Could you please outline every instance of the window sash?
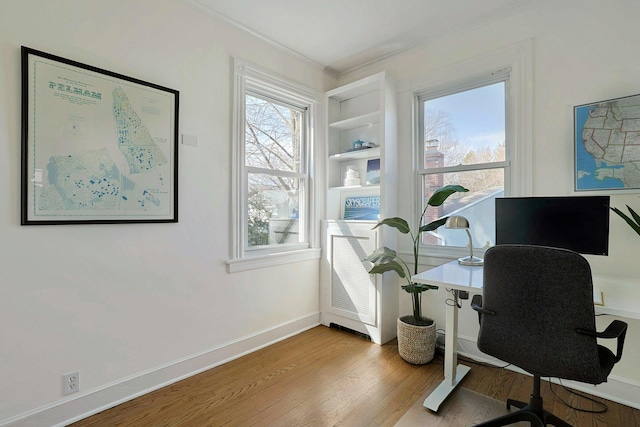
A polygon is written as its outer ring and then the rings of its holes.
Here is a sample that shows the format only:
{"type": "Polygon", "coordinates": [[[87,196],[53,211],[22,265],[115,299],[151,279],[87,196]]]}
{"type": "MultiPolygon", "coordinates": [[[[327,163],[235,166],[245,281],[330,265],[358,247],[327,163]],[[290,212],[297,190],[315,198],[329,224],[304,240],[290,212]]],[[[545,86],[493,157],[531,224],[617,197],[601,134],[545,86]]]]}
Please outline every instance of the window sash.
{"type": "MultiPolygon", "coordinates": [[[[309,177],[306,172],[307,168],[306,156],[307,150],[306,137],[308,130],[307,108],[296,106],[285,101],[277,101],[276,95],[270,96],[265,95],[248,87],[243,98],[246,102],[247,95],[254,96],[285,108],[290,108],[301,113],[301,128],[300,141],[294,143],[299,144],[298,159],[293,158],[293,163],[298,164],[299,172],[277,169],[246,166],[246,157],[244,163],[244,177],[245,195],[242,208],[243,214],[244,241],[243,245],[245,254],[254,254],[258,252],[279,252],[285,250],[298,249],[302,247],[309,247],[307,226],[308,222],[306,219],[308,199],[307,197],[309,177]],[[249,239],[250,235],[249,212],[249,178],[250,174],[261,174],[298,180],[298,242],[274,243],[259,245],[251,245],[249,239]]],[[[243,138],[243,151],[247,144],[246,139],[243,138]]]]}
{"type": "MultiPolygon", "coordinates": [[[[400,163],[411,164],[413,172],[424,167],[420,165],[419,156],[425,151],[419,149],[417,136],[421,128],[418,97],[427,93],[434,94],[438,88],[452,88],[451,84],[474,80],[479,81],[484,76],[491,76],[502,70],[508,70],[508,86],[506,90],[506,151],[506,156],[510,161],[506,174],[505,191],[512,195],[527,196],[533,194],[533,167],[532,163],[533,143],[533,71],[533,39],[529,39],[502,48],[431,69],[423,73],[399,81],[399,140],[412,142],[400,145],[399,158],[400,163]]],[[[401,216],[408,218],[410,223],[415,223],[421,212],[420,177],[415,173],[399,175],[400,188],[411,188],[409,192],[399,194],[401,216]]],[[[421,251],[420,264],[424,266],[432,266],[467,255],[469,251],[462,248],[437,247],[426,247],[421,251]]],[[[412,250],[404,241],[399,241],[399,251],[408,261],[412,250]]]]}
{"type": "MultiPolygon", "coordinates": [[[[246,222],[245,234],[246,238],[245,245],[246,251],[251,252],[271,248],[276,250],[279,248],[294,247],[298,248],[302,246],[308,247],[307,228],[307,210],[308,200],[306,188],[308,187],[308,178],[303,174],[259,169],[252,171],[247,171],[246,181],[247,185],[246,192],[247,198],[245,222],[246,222]],[[296,228],[298,236],[298,242],[291,242],[275,243],[260,245],[250,245],[249,238],[249,206],[248,201],[250,177],[251,174],[255,174],[268,175],[274,177],[280,177],[292,179],[297,181],[297,219],[298,224],[296,228]]],[[[290,217],[288,219],[295,219],[290,217]]]]}
{"type": "MultiPolygon", "coordinates": [[[[504,179],[504,194],[509,195],[511,169],[510,151],[509,116],[511,107],[509,98],[510,82],[510,68],[504,68],[487,76],[476,78],[431,89],[414,92],[414,99],[417,106],[416,111],[416,120],[417,128],[415,134],[417,138],[417,147],[415,159],[417,184],[415,189],[419,192],[417,200],[421,200],[421,212],[427,202],[425,191],[425,178],[430,175],[445,174],[455,172],[469,172],[494,169],[503,169],[504,179]],[[488,86],[488,85],[504,82],[505,110],[505,160],[501,161],[481,163],[463,164],[448,166],[424,167],[425,138],[425,110],[426,102],[430,100],[488,86]]],[[[420,238],[420,245],[429,248],[458,248],[458,246],[425,244],[420,238]]],[[[473,240],[474,247],[483,242],[473,240]]]]}
{"type": "Polygon", "coordinates": [[[464,165],[437,167],[425,169],[418,169],[417,171],[418,175],[424,175],[444,173],[455,172],[459,172],[481,170],[490,169],[505,168],[505,169],[509,167],[511,163],[510,160],[504,160],[506,161],[483,163],[464,165]]]}
{"type": "Polygon", "coordinates": [[[312,131],[317,112],[316,103],[321,99],[319,94],[307,88],[272,75],[244,62],[234,60],[235,80],[234,109],[234,175],[232,183],[232,192],[234,200],[232,207],[233,234],[231,258],[227,263],[231,272],[266,266],[271,259],[276,264],[283,262],[287,259],[306,259],[310,256],[317,257],[317,250],[307,253],[313,246],[313,213],[311,195],[311,182],[310,169],[312,153],[312,131]],[[299,171],[277,170],[245,165],[245,139],[246,113],[245,104],[247,95],[256,96],[274,104],[295,110],[302,114],[301,122],[299,171]],[[299,180],[298,203],[299,207],[298,212],[301,243],[285,243],[248,247],[248,196],[249,173],[264,173],[299,180]]]}
{"type": "Polygon", "coordinates": [[[289,108],[296,111],[303,113],[308,111],[308,107],[299,105],[299,104],[280,98],[276,95],[271,94],[267,91],[262,90],[258,87],[254,87],[249,84],[246,89],[245,94],[254,97],[263,99],[269,102],[282,107],[289,108]]]}
{"type": "Polygon", "coordinates": [[[423,103],[430,100],[467,91],[502,82],[505,82],[505,94],[509,93],[509,84],[511,71],[511,67],[505,67],[483,76],[474,77],[462,80],[457,83],[442,85],[420,91],[414,92],[418,102],[423,103]]]}
{"type": "MultiPolygon", "coordinates": [[[[248,161],[247,154],[247,145],[246,134],[248,126],[246,122],[246,102],[248,96],[259,99],[283,108],[290,109],[300,114],[300,124],[299,135],[290,135],[292,139],[291,144],[291,153],[283,148],[280,150],[294,157],[292,161],[292,167],[302,173],[307,172],[307,145],[309,122],[307,112],[308,108],[295,105],[285,101],[279,102],[275,101],[273,96],[268,96],[260,94],[247,88],[243,97],[244,105],[244,116],[245,130],[242,148],[245,168],[253,166],[246,165],[248,161]]],[[[275,167],[269,169],[278,170],[287,170],[285,169],[276,169],[275,167]]]]}
{"type": "Polygon", "coordinates": [[[305,179],[308,178],[308,174],[300,172],[285,171],[276,169],[272,169],[262,168],[250,166],[246,166],[245,169],[247,173],[258,173],[267,174],[285,177],[305,179]]]}

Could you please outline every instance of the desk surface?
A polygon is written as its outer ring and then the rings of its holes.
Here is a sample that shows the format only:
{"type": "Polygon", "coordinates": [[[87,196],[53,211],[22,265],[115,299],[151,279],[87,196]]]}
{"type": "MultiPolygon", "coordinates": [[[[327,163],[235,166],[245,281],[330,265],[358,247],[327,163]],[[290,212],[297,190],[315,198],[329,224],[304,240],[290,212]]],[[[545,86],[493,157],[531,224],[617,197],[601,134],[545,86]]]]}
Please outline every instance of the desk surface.
{"type": "Polygon", "coordinates": [[[456,260],[428,270],[414,276],[410,279],[414,282],[470,291],[475,290],[477,294],[482,292],[483,282],[483,266],[468,266],[459,264],[456,260]]]}
{"type": "MultiPolygon", "coordinates": [[[[596,312],[600,314],[609,314],[627,318],[640,319],[640,314],[637,308],[638,299],[637,294],[638,285],[636,281],[630,281],[623,278],[609,278],[594,275],[593,279],[594,287],[594,303],[604,295],[604,305],[596,304],[596,312]]],[[[429,284],[446,288],[470,291],[478,294],[482,293],[483,283],[483,266],[470,266],[460,265],[456,260],[417,274],[411,278],[413,282],[429,284]]]]}

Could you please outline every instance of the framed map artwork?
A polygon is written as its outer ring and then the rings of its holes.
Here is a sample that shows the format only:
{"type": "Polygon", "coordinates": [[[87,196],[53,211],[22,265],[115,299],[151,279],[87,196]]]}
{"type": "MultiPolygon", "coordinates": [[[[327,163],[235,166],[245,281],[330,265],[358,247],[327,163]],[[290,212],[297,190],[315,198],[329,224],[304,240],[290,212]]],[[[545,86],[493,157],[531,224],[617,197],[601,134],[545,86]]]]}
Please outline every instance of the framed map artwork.
{"type": "Polygon", "coordinates": [[[47,224],[167,222],[178,222],[178,91],[28,48],[22,46],[22,140],[21,225],[47,224]]]}
{"type": "Polygon", "coordinates": [[[640,95],[635,95],[574,107],[575,170],[575,191],[640,189],[640,127],[640,95]]]}

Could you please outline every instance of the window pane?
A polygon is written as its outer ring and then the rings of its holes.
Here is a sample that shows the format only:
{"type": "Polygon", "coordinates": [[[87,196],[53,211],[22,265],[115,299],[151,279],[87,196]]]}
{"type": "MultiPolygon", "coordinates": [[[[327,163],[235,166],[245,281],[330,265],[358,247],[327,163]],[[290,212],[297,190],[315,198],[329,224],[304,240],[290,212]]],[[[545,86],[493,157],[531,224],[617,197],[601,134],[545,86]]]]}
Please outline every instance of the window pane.
{"type": "Polygon", "coordinates": [[[249,173],[248,178],[248,243],[249,247],[290,243],[297,243],[302,241],[298,216],[300,208],[300,189],[302,184],[300,179],[267,174],[249,173]]]}
{"type": "Polygon", "coordinates": [[[499,82],[494,84],[425,101],[423,105],[424,117],[424,132],[425,150],[424,167],[467,165],[505,160],[505,82],[499,82]]]}
{"type": "MultiPolygon", "coordinates": [[[[471,190],[466,193],[453,193],[441,207],[429,206],[425,215],[425,224],[439,218],[454,215],[461,215],[468,219],[474,247],[479,248],[487,248],[495,244],[495,198],[504,196],[504,168],[491,169],[440,174],[423,175],[424,195],[423,207],[434,190],[446,185],[453,184],[461,185],[471,190]]],[[[443,225],[434,233],[423,233],[422,244],[435,245],[442,245],[464,247],[468,246],[468,237],[465,231],[461,230],[447,229],[443,225]]]]}
{"type": "Polygon", "coordinates": [[[245,165],[255,167],[284,171],[300,172],[301,135],[302,115],[300,111],[251,95],[246,95],[246,107],[245,114],[246,118],[245,135],[245,165]]]}

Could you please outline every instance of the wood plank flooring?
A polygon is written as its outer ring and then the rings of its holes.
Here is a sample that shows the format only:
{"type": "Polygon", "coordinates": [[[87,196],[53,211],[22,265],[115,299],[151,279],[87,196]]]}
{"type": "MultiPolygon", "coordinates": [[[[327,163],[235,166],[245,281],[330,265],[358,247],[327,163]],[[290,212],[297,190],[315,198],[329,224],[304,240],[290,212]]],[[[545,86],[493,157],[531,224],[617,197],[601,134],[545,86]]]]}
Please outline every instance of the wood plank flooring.
{"type": "MultiPolygon", "coordinates": [[[[73,424],[74,427],[107,426],[393,426],[428,386],[443,378],[443,359],[439,356],[427,365],[417,366],[406,363],[398,355],[396,341],[380,346],[351,333],[320,326],[228,363],[113,408],[73,424]]],[[[526,401],[531,391],[531,378],[508,370],[474,364],[471,371],[463,381],[462,387],[502,401],[508,397],[526,401]]],[[[542,390],[545,407],[577,427],[640,427],[640,410],[606,401],[609,410],[605,414],[592,415],[568,408],[551,391],[547,382],[543,382],[542,390]]],[[[559,396],[573,405],[592,408],[584,399],[574,397],[558,386],[554,386],[559,396]]]]}

